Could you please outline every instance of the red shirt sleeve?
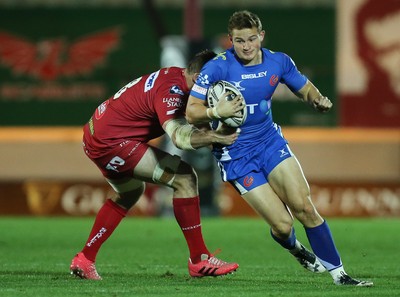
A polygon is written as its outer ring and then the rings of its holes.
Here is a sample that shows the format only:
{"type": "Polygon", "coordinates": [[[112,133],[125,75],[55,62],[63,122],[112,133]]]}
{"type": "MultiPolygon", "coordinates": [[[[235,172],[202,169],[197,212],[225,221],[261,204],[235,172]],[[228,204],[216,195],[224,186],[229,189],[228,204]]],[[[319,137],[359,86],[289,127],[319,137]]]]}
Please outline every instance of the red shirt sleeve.
{"type": "Polygon", "coordinates": [[[165,77],[166,81],[163,81],[163,77],[161,77],[160,85],[153,97],[153,104],[155,112],[156,112],[161,126],[168,120],[175,118],[184,117],[189,93],[185,80],[183,75],[176,74],[171,77],[165,77]]]}

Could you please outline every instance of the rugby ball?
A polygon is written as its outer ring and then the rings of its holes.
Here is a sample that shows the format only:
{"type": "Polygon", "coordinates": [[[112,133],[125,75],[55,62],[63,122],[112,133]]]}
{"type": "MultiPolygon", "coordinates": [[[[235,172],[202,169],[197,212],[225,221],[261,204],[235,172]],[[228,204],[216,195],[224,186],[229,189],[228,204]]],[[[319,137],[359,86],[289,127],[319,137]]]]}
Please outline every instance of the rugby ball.
{"type": "MultiPolygon", "coordinates": [[[[227,95],[224,99],[230,101],[234,99],[237,95],[241,95],[244,98],[240,91],[232,84],[226,81],[221,80],[214,83],[208,88],[207,93],[207,100],[208,106],[212,108],[216,106],[224,93],[231,91],[231,93],[227,95]]],[[[237,117],[223,118],[219,120],[231,127],[235,128],[241,126],[245,121],[247,117],[247,110],[245,101],[243,100],[244,107],[241,111],[241,117],[237,117]]]]}

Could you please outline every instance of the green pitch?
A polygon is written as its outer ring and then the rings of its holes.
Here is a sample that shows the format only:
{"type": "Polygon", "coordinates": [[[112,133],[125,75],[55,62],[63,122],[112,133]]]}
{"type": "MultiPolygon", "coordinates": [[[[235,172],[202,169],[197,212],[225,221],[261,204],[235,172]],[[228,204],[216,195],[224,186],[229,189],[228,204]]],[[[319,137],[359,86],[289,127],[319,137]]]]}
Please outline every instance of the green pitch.
{"type": "MultiPolygon", "coordinates": [[[[221,248],[222,252],[218,256],[224,260],[237,262],[241,265],[236,273],[225,277],[192,279],[188,276],[187,269],[188,252],[181,231],[173,218],[148,219],[138,218],[126,218],[101,250],[97,260],[97,270],[104,280],[99,282],[77,279],[69,275],[69,264],[75,253],[81,249],[92,225],[93,218],[0,218],[0,296],[38,296],[42,297],[69,296],[194,296],[244,296],[308,296],[352,296],[372,297],[383,296],[400,296],[400,219],[328,219],[347,272],[355,277],[371,280],[376,284],[371,288],[336,287],[328,273],[317,275],[304,270],[293,258],[270,238],[266,225],[260,219],[203,218],[203,234],[210,250],[221,248]]],[[[297,234],[299,239],[308,246],[302,227],[297,224],[297,234]]]]}

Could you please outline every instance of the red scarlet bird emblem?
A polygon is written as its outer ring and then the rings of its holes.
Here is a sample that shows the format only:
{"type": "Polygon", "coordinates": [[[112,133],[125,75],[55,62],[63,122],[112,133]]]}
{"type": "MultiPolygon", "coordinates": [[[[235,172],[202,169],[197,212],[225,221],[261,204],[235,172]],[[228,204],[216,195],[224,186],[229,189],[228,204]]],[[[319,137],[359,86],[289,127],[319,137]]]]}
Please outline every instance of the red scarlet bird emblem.
{"type": "Polygon", "coordinates": [[[0,32],[0,63],[11,68],[14,74],[23,74],[35,77],[44,80],[53,80],[59,77],[64,77],[90,74],[96,67],[104,62],[108,54],[119,45],[120,37],[120,30],[116,28],[106,30],[90,34],[77,39],[71,43],[66,42],[64,37],[53,39],[46,39],[35,43],[21,37],[4,32],[0,32]]]}

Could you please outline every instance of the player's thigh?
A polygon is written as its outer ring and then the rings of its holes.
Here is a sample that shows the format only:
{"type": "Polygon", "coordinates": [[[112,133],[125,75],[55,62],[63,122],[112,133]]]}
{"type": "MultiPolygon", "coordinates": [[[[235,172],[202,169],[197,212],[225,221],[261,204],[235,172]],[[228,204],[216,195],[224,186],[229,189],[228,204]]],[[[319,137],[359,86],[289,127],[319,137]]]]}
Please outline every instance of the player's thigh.
{"type": "Polygon", "coordinates": [[[285,205],[278,196],[268,183],[266,183],[253,189],[242,195],[243,199],[262,217],[267,221],[270,226],[280,229],[285,227],[281,226],[286,226],[290,230],[293,220],[292,216],[287,209],[285,205]]]}
{"type": "Polygon", "coordinates": [[[277,165],[271,172],[268,177],[269,182],[271,187],[285,204],[292,208],[299,207],[305,203],[312,203],[309,201],[310,195],[310,189],[301,167],[298,161],[295,156],[286,159],[277,165]]]}

